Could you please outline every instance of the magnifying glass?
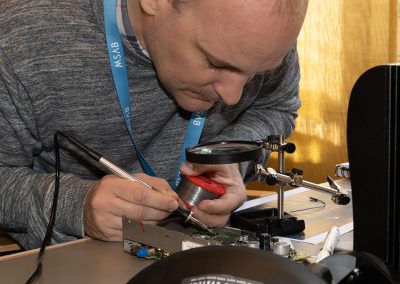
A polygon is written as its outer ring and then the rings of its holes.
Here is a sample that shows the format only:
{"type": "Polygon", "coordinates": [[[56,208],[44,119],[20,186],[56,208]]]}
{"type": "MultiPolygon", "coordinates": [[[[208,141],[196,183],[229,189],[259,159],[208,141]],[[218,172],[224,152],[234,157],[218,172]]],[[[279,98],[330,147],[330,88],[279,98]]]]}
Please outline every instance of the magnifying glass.
{"type": "Polygon", "coordinates": [[[243,162],[257,159],[261,156],[263,147],[262,143],[253,141],[221,141],[219,142],[214,142],[196,145],[191,147],[186,148],[186,160],[193,163],[204,164],[226,164],[243,162]]]}

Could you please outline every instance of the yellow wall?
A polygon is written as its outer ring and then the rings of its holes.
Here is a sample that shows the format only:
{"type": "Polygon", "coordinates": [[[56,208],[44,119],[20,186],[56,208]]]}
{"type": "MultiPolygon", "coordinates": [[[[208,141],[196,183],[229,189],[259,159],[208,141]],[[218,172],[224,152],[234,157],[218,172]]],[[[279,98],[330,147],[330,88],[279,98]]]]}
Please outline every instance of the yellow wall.
{"type": "MultiPolygon", "coordinates": [[[[318,183],[326,181],[326,175],[334,176],[335,164],[348,161],[347,153],[346,132],[347,106],[352,87],[361,74],[371,67],[382,64],[400,61],[400,19],[400,0],[344,0],[324,1],[310,0],[309,7],[305,22],[298,40],[298,46],[302,76],[300,84],[300,94],[302,101],[302,105],[294,134],[288,139],[297,145],[297,151],[290,155],[286,155],[286,169],[289,170],[294,167],[303,169],[305,180],[318,183]]],[[[251,190],[275,190],[275,187],[266,187],[258,183],[252,183],[247,187],[251,190]]],[[[277,168],[276,152],[268,165],[277,168]]]]}
{"type": "MultiPolygon", "coordinates": [[[[314,182],[325,182],[327,175],[334,176],[335,164],[347,161],[346,130],[347,108],[350,92],[357,78],[365,71],[373,66],[396,61],[398,40],[398,0],[355,0],[311,1],[305,22],[298,41],[298,47],[302,74],[300,95],[302,100],[302,105],[294,134],[288,140],[296,144],[297,148],[295,154],[287,155],[286,170],[295,167],[303,169],[305,179],[314,182]]],[[[276,167],[276,156],[274,154],[269,166],[276,167]]]]}

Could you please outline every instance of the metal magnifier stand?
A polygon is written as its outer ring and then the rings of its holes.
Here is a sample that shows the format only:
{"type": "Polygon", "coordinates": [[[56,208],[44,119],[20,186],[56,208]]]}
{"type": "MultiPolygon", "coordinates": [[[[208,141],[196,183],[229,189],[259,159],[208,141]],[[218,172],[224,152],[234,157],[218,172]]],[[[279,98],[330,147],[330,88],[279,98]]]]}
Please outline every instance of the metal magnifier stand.
{"type": "MultiPolygon", "coordinates": [[[[299,220],[295,217],[284,212],[284,191],[292,180],[289,176],[285,175],[285,164],[284,153],[294,153],[296,146],[292,143],[286,143],[284,136],[280,135],[272,135],[262,140],[262,147],[267,150],[278,153],[278,172],[270,168],[266,169],[260,164],[256,164],[256,175],[259,181],[271,186],[278,185],[277,198],[277,208],[251,208],[238,212],[233,213],[231,217],[231,225],[237,227],[254,232],[259,236],[266,234],[272,236],[281,235],[279,236],[295,234],[304,231],[305,227],[304,220],[299,220]],[[283,177],[280,179],[277,177],[283,177]]],[[[302,173],[295,170],[297,176],[302,173]]]]}
{"type": "Polygon", "coordinates": [[[256,233],[260,238],[264,234],[268,234],[272,236],[280,235],[281,236],[299,233],[305,229],[304,221],[284,212],[284,195],[285,189],[289,186],[296,187],[300,186],[330,194],[334,203],[341,205],[345,205],[350,202],[350,198],[335,184],[329,184],[332,188],[305,181],[302,176],[303,172],[301,169],[293,169],[289,172],[285,172],[285,153],[293,153],[297,147],[292,143],[286,143],[284,135],[271,135],[260,141],[222,141],[196,145],[186,149],[186,159],[190,162],[204,164],[220,164],[237,163],[254,160],[262,156],[262,149],[278,153],[278,172],[271,168],[266,169],[260,164],[256,164],[256,175],[260,181],[268,185],[278,185],[278,200],[277,208],[262,208],[256,207],[233,213],[231,216],[230,225],[236,227],[256,233]]]}
{"type": "Polygon", "coordinates": [[[265,184],[270,186],[274,185],[278,185],[277,198],[277,208],[252,208],[239,212],[233,214],[231,220],[232,226],[243,228],[257,233],[257,235],[268,234],[272,236],[281,235],[281,236],[295,234],[302,232],[305,228],[304,221],[284,212],[284,193],[288,186],[296,187],[301,186],[311,189],[327,193],[332,195],[332,201],[337,204],[344,205],[349,203],[350,199],[346,193],[342,193],[338,188],[331,188],[303,180],[302,173],[304,172],[300,169],[293,169],[287,173],[285,169],[285,153],[293,153],[297,147],[292,143],[287,143],[283,135],[271,135],[262,141],[262,147],[267,150],[278,153],[278,172],[271,168],[266,169],[260,164],[256,164],[256,174],[259,180],[265,184]]]}

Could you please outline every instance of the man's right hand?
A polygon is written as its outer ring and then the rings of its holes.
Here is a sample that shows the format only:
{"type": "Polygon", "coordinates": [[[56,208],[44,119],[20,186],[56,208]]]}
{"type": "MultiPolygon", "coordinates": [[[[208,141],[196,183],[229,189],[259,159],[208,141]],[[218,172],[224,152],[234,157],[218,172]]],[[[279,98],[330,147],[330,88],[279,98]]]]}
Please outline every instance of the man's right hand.
{"type": "Polygon", "coordinates": [[[155,188],[156,190],[150,189],[140,183],[127,180],[118,177],[114,175],[109,175],[104,177],[97,182],[89,192],[84,205],[84,222],[85,234],[93,238],[108,241],[117,241],[122,240],[122,217],[137,220],[161,220],[165,218],[175,210],[178,206],[178,196],[171,188],[166,180],[146,175],[147,174],[139,173],[134,175],[136,176],[155,188]]]}

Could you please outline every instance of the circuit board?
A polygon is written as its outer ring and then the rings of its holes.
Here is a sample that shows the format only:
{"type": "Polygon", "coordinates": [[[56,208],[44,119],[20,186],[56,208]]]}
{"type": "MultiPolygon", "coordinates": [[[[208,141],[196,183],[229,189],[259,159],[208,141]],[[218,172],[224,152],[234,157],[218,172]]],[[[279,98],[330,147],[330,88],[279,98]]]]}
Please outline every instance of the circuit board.
{"type": "Polygon", "coordinates": [[[245,246],[259,248],[259,243],[258,238],[253,233],[234,228],[227,227],[219,229],[214,229],[215,234],[211,234],[206,231],[203,231],[190,226],[186,226],[179,222],[168,222],[161,226],[133,220],[123,219],[123,228],[124,250],[130,250],[133,244],[139,243],[173,253],[196,247],[214,245],[222,245],[245,246]]]}

